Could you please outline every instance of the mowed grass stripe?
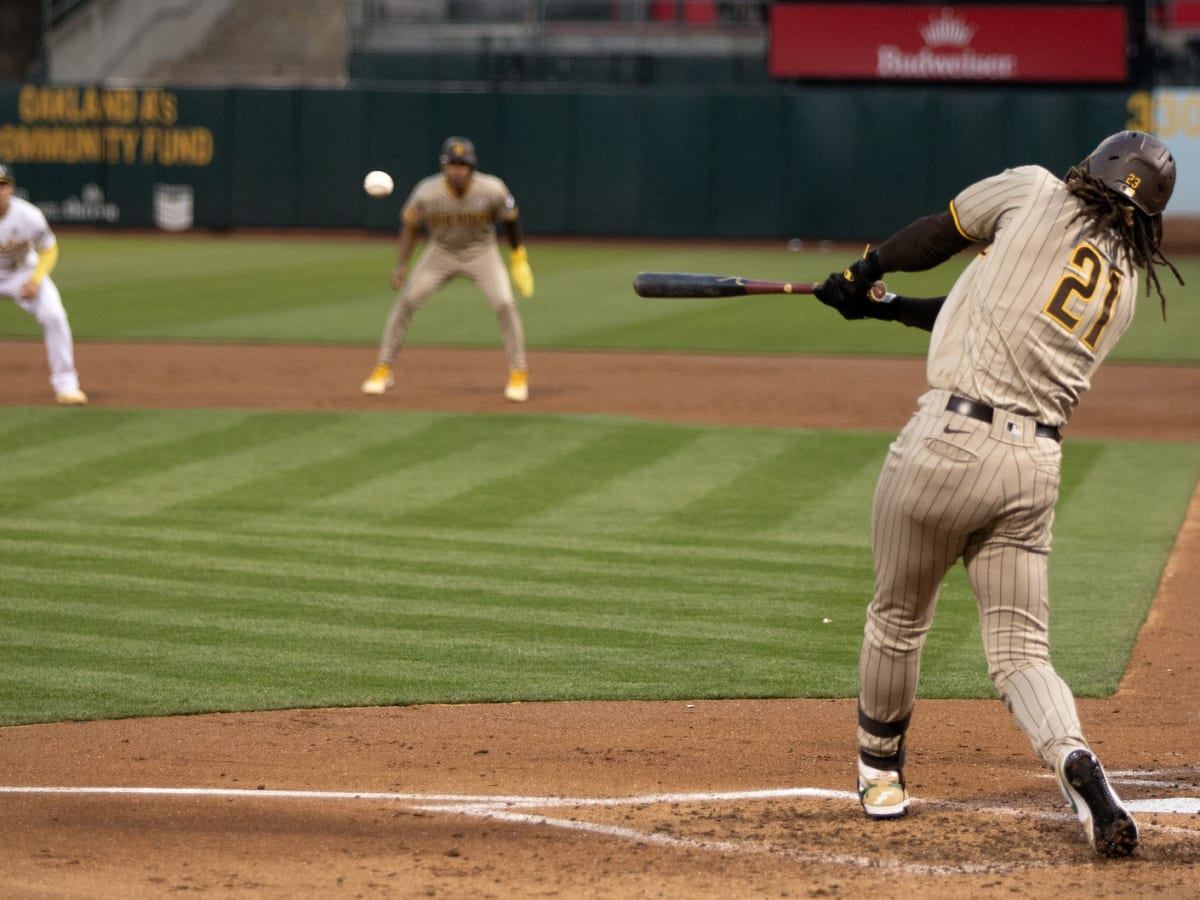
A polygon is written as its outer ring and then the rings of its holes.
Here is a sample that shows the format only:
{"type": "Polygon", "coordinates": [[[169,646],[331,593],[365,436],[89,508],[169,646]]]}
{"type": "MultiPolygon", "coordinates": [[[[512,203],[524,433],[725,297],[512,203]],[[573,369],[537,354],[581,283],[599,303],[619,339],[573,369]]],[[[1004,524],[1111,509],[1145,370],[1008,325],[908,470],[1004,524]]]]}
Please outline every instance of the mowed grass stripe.
{"type": "Polygon", "coordinates": [[[278,517],[251,523],[253,530],[237,527],[227,530],[200,531],[194,524],[164,519],[162,524],[121,521],[106,524],[104,545],[96,547],[94,524],[85,520],[58,521],[25,517],[0,522],[0,542],[43,549],[52,537],[58,548],[78,547],[81,555],[122,547],[190,553],[203,551],[227,557],[268,555],[277,559],[296,558],[311,560],[326,557],[349,564],[386,562],[397,558],[397,548],[403,546],[411,558],[510,558],[535,545],[538,564],[550,567],[569,564],[582,555],[610,568],[643,559],[692,566],[710,563],[732,569],[790,569],[814,556],[832,554],[848,546],[859,553],[862,541],[829,540],[817,521],[786,540],[723,539],[719,532],[651,535],[639,526],[625,535],[594,535],[578,520],[574,532],[548,531],[538,528],[514,528],[503,531],[442,528],[369,527],[360,520],[341,522],[330,518],[278,517]]]}
{"type": "Polygon", "coordinates": [[[78,513],[80,505],[87,507],[87,497],[103,489],[136,481],[147,475],[201,459],[221,465],[237,452],[269,465],[271,445],[284,448],[296,437],[312,430],[313,424],[294,417],[271,422],[260,416],[245,414],[235,420],[166,437],[157,431],[139,434],[136,429],[121,428],[93,436],[89,447],[73,454],[70,461],[55,470],[8,481],[0,485],[0,502],[14,509],[48,507],[57,502],[70,501],[69,508],[78,513]]]}
{"type": "MultiPolygon", "coordinates": [[[[764,617],[737,598],[727,598],[724,609],[682,598],[666,615],[637,598],[586,608],[585,615],[563,603],[550,610],[537,603],[522,607],[495,596],[473,602],[461,595],[399,604],[376,602],[371,608],[347,609],[339,616],[318,612],[319,622],[279,608],[278,615],[265,615],[249,595],[240,607],[213,608],[205,614],[154,607],[156,596],[132,594],[142,608],[137,614],[114,617],[110,611],[86,599],[60,601],[50,608],[30,609],[28,604],[15,604],[17,612],[0,632],[14,652],[7,670],[28,661],[31,652],[70,652],[71,669],[82,663],[81,651],[136,667],[146,658],[162,658],[185,668],[189,659],[215,652],[223,658],[244,651],[259,655],[280,654],[291,657],[286,667],[305,671],[304,657],[341,653],[340,668],[353,668],[358,660],[382,655],[397,662],[406,658],[433,658],[456,647],[489,647],[498,655],[525,644],[544,652],[554,647],[567,658],[582,648],[609,649],[653,648],[656,640],[723,645],[725,652],[755,648],[792,653],[802,627],[824,630],[822,620],[800,607],[764,617]]],[[[650,655],[638,665],[655,669],[660,662],[650,655]]],[[[766,665],[768,661],[747,659],[748,666],[766,665]]],[[[853,655],[850,645],[842,645],[843,653],[853,655]]],[[[300,610],[316,612],[314,603],[300,610]]]]}
{"type": "Polygon", "coordinates": [[[487,439],[495,431],[486,427],[472,428],[470,418],[427,420],[401,434],[374,434],[363,426],[370,422],[360,419],[345,420],[336,434],[319,434],[287,444],[285,457],[270,469],[255,471],[252,476],[170,508],[169,512],[186,518],[204,512],[241,512],[254,515],[291,510],[398,472],[402,473],[420,459],[472,446],[487,439]]]}
{"type": "Polygon", "coordinates": [[[416,598],[343,607],[339,612],[318,610],[310,591],[310,602],[295,610],[258,603],[254,591],[244,596],[240,605],[185,611],[155,606],[156,596],[132,592],[143,608],[120,616],[86,599],[85,592],[78,584],[65,593],[79,596],[34,609],[32,602],[12,602],[13,615],[2,631],[15,650],[21,636],[36,647],[95,647],[121,658],[123,642],[154,648],[174,647],[174,657],[203,646],[255,646],[267,653],[275,650],[302,653],[339,643],[352,652],[342,665],[353,665],[353,657],[374,647],[423,653],[429,645],[477,643],[500,646],[515,642],[569,645],[571,641],[602,638],[605,645],[640,643],[649,635],[762,644],[793,640],[798,617],[813,613],[799,605],[786,609],[776,604],[772,615],[765,612],[770,603],[738,604],[743,614],[731,624],[732,596],[718,605],[681,596],[662,608],[648,608],[644,599],[632,596],[577,608],[565,603],[511,602],[500,594],[483,598],[448,592],[432,598],[416,598]]]}
{"type": "MultiPolygon", "coordinates": [[[[97,436],[97,420],[90,415],[94,410],[37,407],[33,408],[6,408],[0,420],[0,481],[41,471],[43,466],[41,450],[45,447],[53,448],[56,453],[66,453],[72,445],[82,452],[91,448],[91,443],[97,436]]],[[[135,411],[118,412],[104,417],[102,429],[112,429],[122,426],[138,429],[157,428],[155,424],[147,421],[143,415],[135,411]]],[[[211,424],[198,423],[199,427],[211,427],[211,424]]]]}
{"type": "Polygon", "coordinates": [[[586,492],[600,488],[630,472],[652,464],[697,437],[696,430],[679,428],[649,428],[643,423],[615,423],[593,433],[587,443],[552,459],[542,461],[505,476],[487,480],[440,503],[413,512],[402,520],[409,526],[428,526],[467,525],[480,528],[504,528],[552,510],[586,492]]]}
{"type": "MultiPolygon", "coordinates": [[[[308,422],[302,418],[275,423],[264,429],[261,420],[247,429],[264,433],[244,438],[218,431],[208,433],[194,444],[183,438],[179,454],[169,459],[157,457],[157,464],[126,470],[124,479],[103,481],[101,485],[57,501],[39,503],[38,512],[47,515],[77,515],[80,507],[101,510],[115,520],[146,520],[154,529],[156,521],[176,517],[193,506],[203,506],[216,496],[242,493],[246,484],[277,478],[279,472],[303,463],[305,457],[318,453],[323,459],[338,452],[376,453],[386,460],[386,446],[430,426],[427,420],[381,417],[377,429],[367,430],[359,420],[336,414],[317,417],[308,422]]],[[[279,498],[259,494],[263,503],[279,502],[279,498]]]]}
{"type": "MultiPolygon", "coordinates": [[[[482,688],[494,677],[501,690],[511,690],[529,674],[512,670],[516,660],[540,660],[548,673],[578,668],[581,657],[590,660],[584,695],[604,695],[629,682],[665,684],[663,670],[678,666],[712,675],[709,663],[691,656],[700,646],[709,660],[746,658],[748,671],[773,671],[777,691],[782,683],[777,666],[766,661],[792,651],[796,628],[784,623],[769,629],[740,619],[732,628],[727,621],[703,628],[670,626],[650,627],[627,615],[573,617],[561,623],[538,616],[522,617],[495,605],[482,630],[476,628],[478,611],[445,609],[435,613],[396,612],[396,628],[388,627],[387,618],[362,628],[336,626],[291,630],[273,623],[200,622],[189,628],[169,619],[151,641],[140,636],[148,632],[119,632],[98,608],[94,618],[82,617],[92,627],[77,633],[78,610],[71,610],[20,632],[7,628],[6,642],[16,650],[14,672],[31,660],[26,645],[52,660],[56,652],[71,657],[73,668],[108,668],[119,676],[157,664],[178,670],[194,667],[199,681],[223,680],[236,694],[246,678],[284,683],[308,672],[314,685],[366,672],[388,672],[393,696],[399,691],[409,699],[429,699],[428,690],[414,695],[413,673],[436,674],[435,697],[455,675],[446,667],[469,662],[477,696],[496,696],[494,688],[482,688]],[[206,679],[205,663],[220,665],[206,679]]],[[[731,688],[719,678],[708,689],[726,695],[731,688]]],[[[307,691],[327,702],[334,699],[309,687],[307,691]]],[[[116,691],[110,678],[96,681],[116,691]]]]}
{"type": "Polygon", "coordinates": [[[847,471],[853,473],[865,466],[878,466],[879,440],[877,436],[848,435],[838,438],[836,451],[830,449],[828,438],[819,432],[789,433],[789,440],[772,455],[757,462],[732,478],[717,485],[674,515],[670,522],[683,528],[700,524],[736,535],[770,530],[796,518],[799,509],[815,506],[821,497],[841,484],[840,479],[829,477],[830,472],[847,471]]]}
{"type": "Polygon", "coordinates": [[[618,566],[577,555],[546,561],[533,545],[526,553],[489,556],[444,554],[439,560],[406,553],[400,547],[394,559],[367,565],[340,560],[320,561],[271,557],[202,556],[152,549],[105,553],[101,548],[76,554],[61,547],[53,559],[31,559],[30,547],[5,544],[5,551],[18,561],[6,569],[7,594],[54,592],[56,598],[75,588],[85,593],[89,584],[114,594],[153,587],[166,596],[192,597],[194,602],[211,597],[218,605],[235,603],[242,597],[264,602],[273,597],[289,598],[297,606],[316,591],[322,602],[352,604],[361,596],[370,604],[379,596],[405,603],[439,595],[461,596],[468,605],[491,596],[518,604],[557,603],[576,612],[631,598],[651,598],[663,615],[673,606],[722,608],[726,598],[752,596],[762,608],[776,601],[801,604],[806,593],[819,598],[825,592],[867,586],[865,553],[856,566],[825,564],[831,548],[816,547],[782,567],[673,564],[651,552],[639,562],[627,560],[618,566]]]}
{"type": "MultiPolygon", "coordinates": [[[[527,519],[530,526],[549,530],[570,529],[579,521],[592,522],[592,531],[610,534],[660,530],[672,532],[688,521],[702,529],[720,528],[722,523],[691,517],[687,511],[717,495],[724,496],[730,485],[744,478],[746,473],[785,452],[801,439],[789,432],[767,433],[730,429],[691,433],[691,439],[672,448],[664,446],[662,454],[570,497],[562,498],[557,505],[527,519]]],[[[741,497],[738,504],[751,503],[751,498],[741,497]]]]}
{"type": "Polygon", "coordinates": [[[869,550],[871,543],[871,521],[873,497],[889,438],[879,436],[876,446],[878,453],[873,455],[866,451],[870,448],[848,448],[844,460],[836,464],[832,477],[827,471],[822,485],[806,493],[804,489],[793,489],[795,504],[793,512],[759,534],[759,538],[785,542],[801,537],[805,540],[816,539],[831,546],[869,550]]]}
{"type": "MultiPolygon", "coordinates": [[[[13,687],[0,686],[4,708],[28,710],[24,718],[4,717],[12,723],[227,711],[340,706],[507,702],[516,691],[529,702],[586,699],[677,699],[676,680],[683,677],[692,689],[684,695],[690,698],[773,697],[797,696],[797,671],[776,666],[738,666],[739,654],[723,641],[697,645],[682,638],[669,642],[651,635],[643,644],[626,648],[583,643],[574,634],[569,646],[526,644],[495,648],[458,645],[427,656],[355,659],[353,667],[345,666],[338,649],[294,663],[290,654],[247,653],[228,662],[220,653],[191,665],[190,675],[182,677],[166,668],[131,671],[104,665],[74,670],[58,683],[46,685],[45,669],[55,663],[48,659],[13,687]],[[226,677],[220,680],[200,676],[216,670],[226,677]],[[736,667],[740,675],[735,683],[727,675],[736,667]],[[646,666],[647,656],[655,656],[656,665],[646,666]]],[[[839,675],[851,667],[846,661],[811,673],[818,685],[810,697],[845,696],[854,682],[839,675]]]]}
{"type": "MultiPolygon", "coordinates": [[[[412,538],[437,530],[426,524],[419,530],[404,527],[407,517],[414,512],[450,502],[453,498],[488,483],[507,478],[583,447],[606,429],[604,424],[543,417],[499,422],[488,416],[450,418],[434,434],[440,441],[423,440],[408,453],[393,453],[391,469],[356,484],[343,484],[336,493],[305,499],[296,512],[322,518],[330,529],[346,537],[358,532],[364,541],[375,541],[380,534],[387,534],[389,545],[402,536],[412,538]]],[[[291,530],[286,521],[277,519],[261,524],[291,530]]],[[[493,539],[503,539],[503,534],[493,534],[493,539]]]]}
{"type": "Polygon", "coordinates": [[[192,436],[235,428],[256,417],[250,413],[216,413],[199,417],[155,417],[136,411],[119,411],[88,409],[57,410],[33,409],[5,409],[4,418],[25,423],[17,435],[0,442],[0,489],[11,491],[8,485],[32,483],[33,490],[58,476],[67,479],[90,466],[98,473],[104,472],[111,457],[119,466],[121,456],[134,448],[163,447],[166,453],[172,447],[187,447],[192,436]]]}
{"type": "MultiPolygon", "coordinates": [[[[263,515],[288,508],[297,513],[344,514],[373,522],[394,521],[400,515],[452,501],[480,485],[506,480],[535,465],[572,451],[605,429],[573,426],[561,421],[536,419],[503,421],[503,417],[449,415],[439,418],[419,417],[423,427],[387,441],[364,443],[361,437],[339,441],[319,441],[297,447],[290,465],[257,479],[238,484],[235,489],[213,494],[172,511],[185,516],[194,511],[239,510],[263,515]]],[[[359,430],[372,428],[372,417],[356,417],[350,424],[359,430]]]]}

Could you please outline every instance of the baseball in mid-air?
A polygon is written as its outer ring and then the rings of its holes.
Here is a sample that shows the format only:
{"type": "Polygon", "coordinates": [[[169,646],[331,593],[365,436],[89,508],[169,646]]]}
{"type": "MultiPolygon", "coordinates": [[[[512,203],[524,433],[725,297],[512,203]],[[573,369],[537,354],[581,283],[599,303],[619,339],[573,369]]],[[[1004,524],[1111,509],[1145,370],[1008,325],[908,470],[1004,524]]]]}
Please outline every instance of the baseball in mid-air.
{"type": "Polygon", "coordinates": [[[373,197],[380,198],[390,195],[395,187],[392,177],[382,170],[372,170],[365,176],[363,185],[366,192],[373,197]]]}

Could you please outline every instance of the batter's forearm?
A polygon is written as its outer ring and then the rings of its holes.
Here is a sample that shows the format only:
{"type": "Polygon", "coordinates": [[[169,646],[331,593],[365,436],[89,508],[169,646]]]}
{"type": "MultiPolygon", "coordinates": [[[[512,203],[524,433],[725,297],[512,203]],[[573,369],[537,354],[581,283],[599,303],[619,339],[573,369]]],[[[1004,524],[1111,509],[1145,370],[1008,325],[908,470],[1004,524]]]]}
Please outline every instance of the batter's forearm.
{"type": "Polygon", "coordinates": [[[945,301],[946,297],[930,298],[911,298],[897,296],[898,304],[894,321],[900,322],[909,327],[914,327],[931,332],[937,317],[945,301]]]}
{"type": "Polygon", "coordinates": [[[888,321],[897,321],[909,327],[913,327],[932,332],[937,316],[945,301],[946,297],[928,298],[906,297],[888,293],[882,301],[865,304],[865,310],[867,317],[888,321]]]}

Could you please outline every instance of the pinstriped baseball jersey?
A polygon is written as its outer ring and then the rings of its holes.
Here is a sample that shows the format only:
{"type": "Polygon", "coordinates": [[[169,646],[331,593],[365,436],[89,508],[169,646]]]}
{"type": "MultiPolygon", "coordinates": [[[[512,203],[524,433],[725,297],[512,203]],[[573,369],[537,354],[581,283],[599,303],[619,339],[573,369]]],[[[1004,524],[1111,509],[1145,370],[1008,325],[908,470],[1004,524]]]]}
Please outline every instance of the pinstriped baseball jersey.
{"type": "Polygon", "coordinates": [[[470,257],[487,249],[498,247],[495,224],[514,221],[519,213],[513,196],[499,177],[475,171],[462,197],[454,193],[441,173],[423,179],[414,187],[401,212],[402,222],[411,227],[424,227],[428,233],[430,242],[463,258],[470,257]]]}
{"type": "Polygon", "coordinates": [[[930,385],[1052,425],[1065,425],[1094,371],[1132,321],[1139,276],[1113,232],[1089,233],[1084,220],[1076,219],[1082,205],[1059,178],[1038,165],[1014,168],[969,186],[950,205],[960,232],[974,241],[992,240],[992,244],[972,261],[951,291],[932,331],[927,372],[930,385]]]}

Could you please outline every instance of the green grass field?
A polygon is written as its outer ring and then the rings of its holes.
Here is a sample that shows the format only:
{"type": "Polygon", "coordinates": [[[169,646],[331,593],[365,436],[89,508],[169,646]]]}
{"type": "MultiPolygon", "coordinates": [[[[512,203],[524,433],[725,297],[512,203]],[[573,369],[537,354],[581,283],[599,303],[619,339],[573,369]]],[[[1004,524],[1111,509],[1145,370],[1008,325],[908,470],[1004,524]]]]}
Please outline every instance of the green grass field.
{"type": "MultiPolygon", "coordinates": [[[[891,433],[707,427],[588,416],[244,412],[44,408],[5,408],[0,421],[0,544],[6,574],[0,589],[0,724],[221,710],[530,699],[853,696],[864,607],[870,593],[870,496],[891,433]]],[[[79,338],[374,343],[391,298],[385,287],[393,249],[387,240],[65,237],[58,279],[79,338]]],[[[714,302],[646,301],[631,295],[632,274],[641,269],[722,270],[790,279],[835,268],[845,257],[763,248],[549,244],[530,241],[538,296],[524,304],[532,354],[542,347],[669,348],[748,352],[918,353],[922,334],[878,323],[849,323],[803,298],[714,302]]],[[[1200,472],[1200,444],[1069,441],[1051,565],[1055,662],[1079,695],[1102,695],[1115,690],[1200,472]]],[[[947,581],[923,670],[922,697],[989,697],[974,605],[960,570],[947,581]]],[[[414,343],[495,345],[495,325],[481,298],[457,287],[429,302],[414,343]]],[[[1173,294],[1167,326],[1146,303],[1131,358],[1195,364],[1196,311],[1173,294]]],[[[4,309],[0,334],[37,335],[18,310],[4,309]]]]}
{"type": "MultiPolygon", "coordinates": [[[[386,236],[285,239],[247,235],[181,237],[133,235],[110,237],[76,234],[62,236],[62,257],[56,274],[77,338],[376,344],[393,297],[386,284],[395,258],[394,240],[386,236]]],[[[539,242],[535,236],[529,242],[537,293],[521,306],[530,348],[601,349],[661,349],[722,352],[923,355],[927,342],[925,333],[880,322],[846,323],[812,298],[780,296],[718,300],[649,300],[632,292],[633,275],[642,270],[719,272],[786,280],[818,280],[852,260],[858,248],[789,252],[784,245],[745,245],[556,241],[539,242]]],[[[1169,321],[1162,322],[1156,297],[1141,297],[1138,317],[1112,358],[1132,361],[1200,363],[1200,302],[1164,272],[1169,321]]],[[[496,346],[498,340],[494,319],[474,287],[459,280],[432,299],[415,319],[410,339],[413,345],[496,346]]],[[[953,261],[930,273],[893,275],[892,288],[913,295],[945,294],[962,264],[953,261]]],[[[37,325],[19,310],[0,306],[0,336],[37,336],[37,325]]],[[[1200,284],[1200,261],[1176,260],[1189,284],[1200,284]]]]}

